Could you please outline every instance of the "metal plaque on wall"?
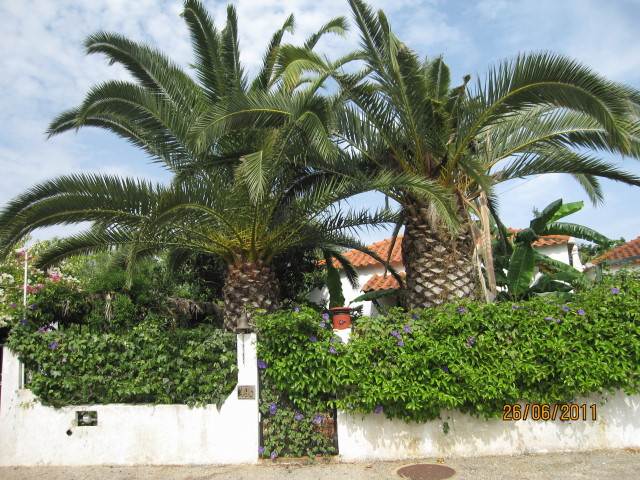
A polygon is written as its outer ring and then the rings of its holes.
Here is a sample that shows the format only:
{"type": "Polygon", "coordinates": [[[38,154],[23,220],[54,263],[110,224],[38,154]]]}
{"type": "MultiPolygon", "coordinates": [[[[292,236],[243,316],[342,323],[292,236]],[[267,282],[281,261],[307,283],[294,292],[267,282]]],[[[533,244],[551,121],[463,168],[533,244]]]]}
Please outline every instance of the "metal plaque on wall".
{"type": "Polygon", "coordinates": [[[241,399],[255,399],[255,386],[253,385],[239,385],[238,388],[238,398],[241,399]]]}

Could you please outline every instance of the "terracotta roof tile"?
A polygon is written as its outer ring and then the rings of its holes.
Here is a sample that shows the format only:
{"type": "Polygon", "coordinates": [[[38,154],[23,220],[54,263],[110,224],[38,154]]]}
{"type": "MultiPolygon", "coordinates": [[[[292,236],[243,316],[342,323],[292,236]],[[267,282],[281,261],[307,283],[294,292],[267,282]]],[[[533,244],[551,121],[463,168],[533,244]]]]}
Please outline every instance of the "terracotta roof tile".
{"type": "MultiPolygon", "coordinates": [[[[380,263],[368,255],[356,250],[351,250],[344,253],[344,256],[357,268],[367,267],[376,265],[380,265],[380,263]]],[[[374,252],[384,260],[387,258],[391,241],[391,239],[387,239],[368,245],[368,248],[374,252]]],[[[402,264],[401,246],[402,240],[402,236],[398,236],[397,240],[394,246],[390,260],[390,265],[398,265],[402,264]]]]}
{"type": "MultiPolygon", "coordinates": [[[[380,265],[375,259],[357,250],[350,250],[343,255],[352,263],[354,267],[359,268],[380,265]]],[[[536,248],[565,244],[569,242],[570,237],[563,235],[547,235],[536,240],[533,245],[536,248]]],[[[378,254],[381,258],[386,259],[390,247],[391,239],[386,239],[369,245],[368,248],[378,254]]],[[[399,235],[393,249],[390,261],[391,265],[402,265],[402,253],[401,246],[403,237],[399,235]]],[[[514,233],[519,230],[509,228],[509,232],[514,233]]],[[[336,268],[340,265],[335,263],[336,268]]],[[[319,263],[324,264],[324,260],[319,263]]]]}
{"type": "Polygon", "coordinates": [[[596,265],[606,261],[610,261],[630,259],[630,263],[636,264],[640,264],[640,259],[631,259],[631,257],[640,256],[640,237],[618,246],[594,259],[590,262],[596,265]]]}
{"type": "MultiPolygon", "coordinates": [[[[363,292],[375,291],[388,290],[392,289],[399,288],[399,285],[397,281],[391,274],[387,273],[387,275],[385,276],[378,274],[373,275],[365,284],[362,289],[363,292]]],[[[402,271],[399,275],[404,279],[406,274],[402,271]]]]}
{"type": "MultiPolygon", "coordinates": [[[[565,235],[546,235],[541,237],[537,240],[533,242],[532,246],[535,248],[566,244],[570,241],[570,237],[565,235]]],[[[521,229],[508,228],[508,233],[514,234],[520,231],[521,229]]]]}

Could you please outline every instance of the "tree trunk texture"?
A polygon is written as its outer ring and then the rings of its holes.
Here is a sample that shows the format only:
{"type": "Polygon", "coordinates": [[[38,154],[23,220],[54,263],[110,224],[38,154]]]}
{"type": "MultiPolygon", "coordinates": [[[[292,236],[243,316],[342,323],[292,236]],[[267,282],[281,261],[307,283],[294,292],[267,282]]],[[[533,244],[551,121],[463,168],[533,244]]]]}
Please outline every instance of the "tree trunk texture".
{"type": "Polygon", "coordinates": [[[402,242],[402,253],[406,274],[406,283],[405,306],[409,309],[430,307],[463,298],[477,298],[479,288],[477,272],[473,261],[474,243],[467,221],[456,234],[449,233],[444,226],[436,225],[431,219],[426,207],[407,208],[405,220],[405,230],[402,242]]]}
{"type": "Polygon", "coordinates": [[[254,310],[259,309],[271,311],[277,308],[278,290],[277,280],[270,266],[260,262],[248,262],[229,267],[223,291],[224,301],[224,325],[227,330],[235,331],[238,318],[246,312],[252,330],[255,324],[252,315],[254,310]]]}

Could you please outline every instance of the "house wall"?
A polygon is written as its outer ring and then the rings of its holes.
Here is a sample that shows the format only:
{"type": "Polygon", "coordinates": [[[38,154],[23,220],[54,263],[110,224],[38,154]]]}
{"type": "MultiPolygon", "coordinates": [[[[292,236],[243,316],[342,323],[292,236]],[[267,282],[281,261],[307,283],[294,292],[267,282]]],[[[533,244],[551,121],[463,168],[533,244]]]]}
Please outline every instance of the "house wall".
{"type": "MultiPolygon", "coordinates": [[[[359,284],[357,288],[353,288],[343,272],[340,273],[341,283],[346,306],[353,300],[364,293],[360,290],[374,274],[383,274],[385,269],[381,266],[371,266],[357,269],[359,276],[359,284]]],[[[329,295],[326,287],[322,289],[314,289],[309,295],[309,300],[314,303],[326,306],[329,300],[329,295]]],[[[357,302],[350,305],[352,307],[356,307],[362,305],[363,309],[362,314],[368,316],[376,313],[372,302],[367,301],[365,302],[357,302]]],[[[403,272],[404,268],[401,266],[395,266],[399,272],[403,272]]]]}
{"type": "Polygon", "coordinates": [[[73,406],[57,409],[41,405],[29,390],[19,388],[20,367],[17,359],[5,346],[0,414],[0,465],[154,465],[257,463],[259,436],[259,423],[255,334],[238,335],[238,384],[256,386],[256,400],[240,400],[235,389],[219,410],[213,405],[192,409],[185,405],[126,405],[118,404],[73,406]],[[81,427],[75,425],[75,411],[94,410],[98,415],[98,426],[81,427]]]}
{"type": "MultiPolygon", "coordinates": [[[[619,264],[617,265],[607,265],[603,270],[603,274],[613,274],[622,270],[635,271],[640,270],[640,264],[619,264]]],[[[595,279],[597,275],[597,267],[592,267],[586,271],[587,277],[591,279],[595,279]]]]}
{"type": "MultiPolygon", "coordinates": [[[[503,421],[499,419],[484,420],[457,412],[441,412],[441,419],[423,423],[406,423],[400,420],[388,420],[383,414],[355,415],[339,411],[337,420],[340,458],[347,461],[370,460],[398,460],[414,458],[458,456],[470,457],[488,455],[506,455],[621,448],[640,448],[640,395],[628,396],[620,391],[608,397],[594,396],[577,399],[575,403],[597,404],[597,421],[591,421],[589,415],[587,421],[503,421]],[[442,427],[445,420],[450,427],[446,435],[442,427]]],[[[591,415],[589,406],[586,414],[591,415]]]]}

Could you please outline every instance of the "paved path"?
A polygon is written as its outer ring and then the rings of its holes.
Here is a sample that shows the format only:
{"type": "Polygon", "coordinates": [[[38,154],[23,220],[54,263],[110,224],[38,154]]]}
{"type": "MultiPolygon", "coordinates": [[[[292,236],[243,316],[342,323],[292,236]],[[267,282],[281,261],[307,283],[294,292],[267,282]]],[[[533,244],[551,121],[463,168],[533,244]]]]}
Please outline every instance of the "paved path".
{"type": "MultiPolygon", "coordinates": [[[[28,468],[10,467],[0,467],[0,480],[178,480],[366,480],[376,480],[399,479],[395,472],[400,466],[413,462],[384,462],[349,464],[344,463],[282,464],[270,462],[256,466],[152,467],[32,467],[28,468]]],[[[501,480],[505,479],[534,480],[640,480],[640,450],[612,450],[586,453],[531,455],[508,457],[457,458],[446,459],[445,464],[455,469],[457,473],[451,480],[501,480]]],[[[434,463],[437,459],[426,459],[425,462],[434,463]]]]}

